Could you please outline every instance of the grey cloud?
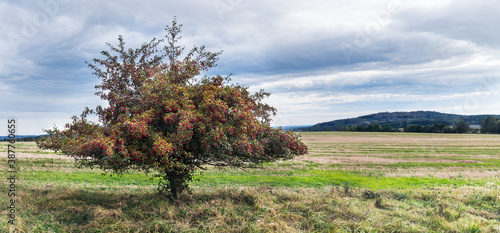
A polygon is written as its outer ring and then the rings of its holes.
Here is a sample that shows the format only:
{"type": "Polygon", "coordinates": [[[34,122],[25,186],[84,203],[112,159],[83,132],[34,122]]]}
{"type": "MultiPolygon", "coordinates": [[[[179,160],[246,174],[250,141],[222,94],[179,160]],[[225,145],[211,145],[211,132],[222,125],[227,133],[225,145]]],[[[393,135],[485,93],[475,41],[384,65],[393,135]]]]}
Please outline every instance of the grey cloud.
{"type": "MultiPolygon", "coordinates": [[[[0,2],[0,61],[0,97],[6,99],[22,96],[9,103],[0,103],[0,107],[27,119],[39,113],[48,123],[57,118],[57,124],[61,122],[60,113],[70,116],[79,113],[85,106],[92,107],[101,103],[98,97],[93,95],[93,86],[99,82],[83,62],[99,56],[100,51],[106,49],[105,42],[116,44],[118,35],[123,35],[128,47],[135,47],[154,38],[163,38],[165,25],[170,23],[174,16],[184,25],[182,42],[188,49],[194,45],[205,45],[210,52],[224,50],[217,67],[207,74],[233,75],[233,80],[256,91],[262,87],[274,94],[268,101],[278,108],[280,121],[296,124],[309,123],[376,111],[424,109],[458,111],[470,111],[498,113],[500,106],[488,100],[497,96],[491,87],[500,87],[499,71],[500,55],[496,26],[500,21],[498,1],[472,1],[457,0],[446,3],[431,1],[329,1],[325,0],[305,1],[231,1],[227,0],[151,1],[76,1],[72,0],[48,10],[39,5],[23,1],[0,2]],[[36,33],[27,39],[23,37],[24,27],[44,12],[48,15],[48,20],[40,24],[36,33]],[[473,108],[462,108],[464,100],[480,97],[488,101],[473,108]],[[17,48],[11,44],[12,35],[18,35],[21,40],[17,48]],[[398,10],[391,11],[389,4],[399,2],[398,10]]],[[[39,129],[33,129],[33,133],[41,133],[39,129]]]]}
{"type": "Polygon", "coordinates": [[[500,16],[498,13],[500,10],[500,2],[496,1],[488,1],[474,2],[463,0],[455,0],[443,6],[424,9],[408,9],[403,13],[405,16],[404,20],[405,30],[414,30],[431,32],[455,39],[468,41],[483,46],[492,47],[498,49],[498,43],[496,39],[499,34],[496,26],[500,21],[500,16]]]}

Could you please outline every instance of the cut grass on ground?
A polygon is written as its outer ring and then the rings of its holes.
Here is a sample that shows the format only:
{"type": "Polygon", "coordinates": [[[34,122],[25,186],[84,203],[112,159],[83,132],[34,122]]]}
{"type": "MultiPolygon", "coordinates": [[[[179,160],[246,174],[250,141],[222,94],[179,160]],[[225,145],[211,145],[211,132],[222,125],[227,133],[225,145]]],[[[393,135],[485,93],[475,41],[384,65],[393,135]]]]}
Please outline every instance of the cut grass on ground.
{"type": "MultiPolygon", "coordinates": [[[[155,192],[153,188],[138,190],[130,190],[118,188],[103,190],[90,187],[86,188],[62,186],[43,187],[33,186],[19,195],[21,207],[17,216],[16,232],[213,232],[495,232],[500,231],[498,207],[498,197],[500,193],[498,189],[472,188],[392,189],[376,191],[354,188],[344,185],[320,188],[291,188],[262,186],[248,187],[202,188],[194,186],[192,194],[183,193],[178,201],[172,202],[155,192]]],[[[3,221],[0,226],[4,233],[8,228],[3,221]]],[[[0,205],[7,205],[3,199],[0,205]]]]}
{"type": "MultiPolygon", "coordinates": [[[[17,225],[15,231],[20,232],[170,232],[343,232],[500,232],[500,178],[500,135],[479,135],[331,132],[301,133],[311,153],[291,161],[265,164],[261,169],[245,170],[222,170],[209,168],[199,180],[191,184],[193,194],[183,193],[179,201],[171,202],[156,193],[156,181],[141,173],[132,171],[122,176],[102,176],[100,170],[82,169],[75,168],[73,161],[46,151],[38,151],[34,143],[16,143],[16,150],[21,151],[18,155],[17,225]]],[[[7,177],[7,160],[4,155],[0,161],[1,177],[7,177]]],[[[5,209],[0,221],[0,229],[4,232],[8,230],[5,209]]],[[[9,199],[5,193],[0,199],[0,205],[7,206],[9,199]]],[[[0,153],[6,153],[6,144],[0,143],[0,153]]],[[[2,179],[0,186],[7,187],[7,179],[2,179]]]]}

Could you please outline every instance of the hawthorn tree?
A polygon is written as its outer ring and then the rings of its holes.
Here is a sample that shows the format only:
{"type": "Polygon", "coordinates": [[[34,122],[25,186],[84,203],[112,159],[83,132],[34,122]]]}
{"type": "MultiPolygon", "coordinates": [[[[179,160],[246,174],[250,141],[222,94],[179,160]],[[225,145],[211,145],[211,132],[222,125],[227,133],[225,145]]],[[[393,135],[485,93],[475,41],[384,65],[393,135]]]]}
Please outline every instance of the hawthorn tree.
{"type": "Polygon", "coordinates": [[[86,108],[80,117],[74,116],[71,122],[66,124],[63,130],[55,128],[44,131],[49,135],[37,142],[39,148],[50,149],[75,158],[80,167],[100,168],[106,173],[121,174],[130,170],[139,170],[147,173],[153,171],[160,179],[158,190],[174,199],[187,187],[195,172],[208,166],[225,167],[252,167],[271,161],[291,159],[295,156],[307,153],[307,148],[297,135],[289,131],[284,131],[270,127],[271,116],[276,114],[276,109],[261,101],[271,94],[262,91],[251,95],[246,87],[229,83],[229,77],[209,77],[200,75],[216,65],[220,52],[215,53],[206,51],[204,46],[194,48],[185,53],[185,48],[178,45],[182,26],[175,19],[170,26],[166,26],[166,45],[161,47],[164,40],[152,40],[136,49],[126,49],[124,39],[119,35],[119,43],[117,47],[107,43],[110,51],[102,51],[103,59],[95,58],[88,65],[102,82],[96,88],[96,95],[108,102],[108,107],[98,106],[94,109],[86,108]],[[88,119],[88,115],[97,115],[99,122],[93,122],[88,119]]]}

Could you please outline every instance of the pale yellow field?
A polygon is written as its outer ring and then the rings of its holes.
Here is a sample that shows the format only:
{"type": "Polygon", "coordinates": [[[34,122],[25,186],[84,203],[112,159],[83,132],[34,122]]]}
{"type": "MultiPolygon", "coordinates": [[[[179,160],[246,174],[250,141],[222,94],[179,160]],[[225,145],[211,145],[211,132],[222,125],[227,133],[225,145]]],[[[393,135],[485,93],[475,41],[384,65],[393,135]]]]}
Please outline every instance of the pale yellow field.
{"type": "Polygon", "coordinates": [[[309,154],[295,158],[299,161],[308,161],[317,163],[338,165],[340,170],[374,170],[385,172],[385,176],[433,176],[445,178],[451,178],[459,176],[475,178],[484,177],[500,177],[500,166],[500,135],[468,134],[433,134],[411,133],[377,133],[355,132],[303,132],[302,138],[309,148],[309,154]]]}

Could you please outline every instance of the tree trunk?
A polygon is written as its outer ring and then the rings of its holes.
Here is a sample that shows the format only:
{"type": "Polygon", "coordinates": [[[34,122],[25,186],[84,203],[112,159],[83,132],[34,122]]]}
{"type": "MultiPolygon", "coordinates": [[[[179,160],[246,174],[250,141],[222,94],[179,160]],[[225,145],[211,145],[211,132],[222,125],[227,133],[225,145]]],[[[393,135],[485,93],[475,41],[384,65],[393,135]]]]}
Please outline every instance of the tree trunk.
{"type": "Polygon", "coordinates": [[[181,193],[183,189],[182,186],[183,184],[182,179],[177,173],[173,172],[169,173],[167,173],[168,180],[170,185],[171,198],[175,200],[178,199],[179,194],[181,193]]]}

